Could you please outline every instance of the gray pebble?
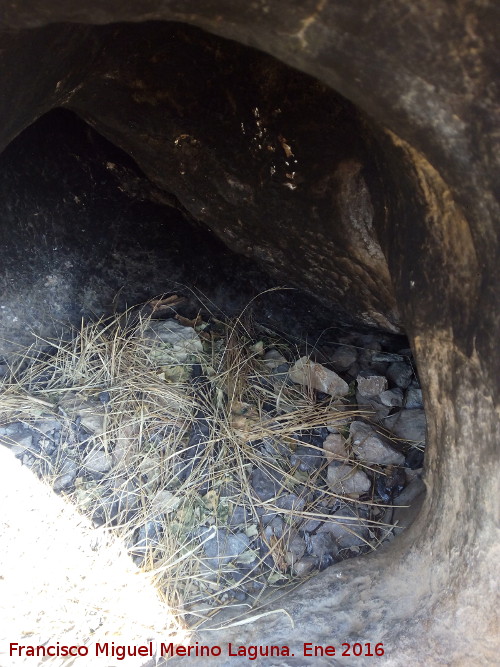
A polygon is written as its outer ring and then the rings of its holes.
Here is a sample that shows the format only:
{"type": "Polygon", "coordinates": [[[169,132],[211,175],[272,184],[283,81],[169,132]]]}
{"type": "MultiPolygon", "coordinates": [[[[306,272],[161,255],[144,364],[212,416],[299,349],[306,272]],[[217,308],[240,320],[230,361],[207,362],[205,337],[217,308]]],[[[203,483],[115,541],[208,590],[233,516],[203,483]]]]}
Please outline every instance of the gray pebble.
{"type": "Polygon", "coordinates": [[[139,567],[143,564],[147,557],[147,553],[159,546],[164,531],[163,526],[159,521],[151,520],[143,524],[139,529],[137,539],[135,544],[131,552],[134,561],[139,567]]]}
{"type": "Polygon", "coordinates": [[[301,471],[308,472],[320,467],[323,461],[323,453],[321,450],[308,447],[304,445],[299,445],[291,456],[290,459],[292,466],[297,466],[301,471]]]}
{"type": "Polygon", "coordinates": [[[404,389],[409,386],[414,373],[410,364],[402,362],[393,362],[387,370],[387,377],[392,383],[401,388],[404,389]]]}
{"type": "Polygon", "coordinates": [[[296,495],[296,494],[291,493],[280,496],[275,502],[275,505],[281,509],[291,511],[299,512],[303,511],[306,503],[305,499],[296,495]]]}
{"type": "Polygon", "coordinates": [[[300,526],[300,530],[306,533],[311,533],[315,531],[322,523],[322,521],[321,520],[313,519],[306,519],[300,526]]]}
{"type": "Polygon", "coordinates": [[[380,352],[373,354],[372,359],[375,362],[404,362],[405,357],[399,354],[393,353],[383,352],[380,352]]]}
{"type": "Polygon", "coordinates": [[[88,472],[93,473],[103,474],[109,471],[112,466],[112,456],[101,450],[92,450],[87,456],[84,462],[83,466],[88,472]]]}
{"type": "Polygon", "coordinates": [[[401,407],[403,404],[403,391],[398,387],[393,389],[382,392],[379,396],[379,399],[383,405],[393,407],[401,407]]]}
{"type": "Polygon", "coordinates": [[[342,509],[335,513],[330,521],[325,522],[318,531],[318,533],[327,532],[331,534],[335,539],[339,547],[344,548],[355,546],[362,546],[368,536],[368,529],[364,520],[367,516],[367,512],[362,505],[357,508],[353,508],[349,506],[342,509]]]}
{"type": "Polygon", "coordinates": [[[107,404],[111,400],[110,393],[107,391],[102,391],[104,392],[100,392],[98,396],[99,399],[102,404],[107,404]]]}
{"type": "Polygon", "coordinates": [[[12,451],[16,456],[23,456],[23,454],[32,450],[33,440],[33,436],[29,434],[26,433],[22,434],[16,434],[11,436],[6,443],[12,451]]]}
{"type": "Polygon", "coordinates": [[[266,436],[262,440],[262,447],[263,453],[268,454],[274,457],[277,454],[284,456],[290,455],[290,447],[280,442],[274,438],[266,436]]]}
{"type": "Polygon", "coordinates": [[[286,559],[288,564],[292,565],[302,558],[304,556],[306,549],[306,543],[303,537],[296,533],[295,533],[288,542],[286,546],[286,559]]]}
{"type": "Polygon", "coordinates": [[[19,434],[19,433],[23,432],[26,427],[22,422],[13,422],[11,423],[0,427],[0,436],[4,436],[11,437],[15,434],[19,434]]]}
{"type": "MultiPolygon", "coordinates": [[[[217,529],[214,536],[203,543],[203,549],[207,557],[206,562],[208,566],[214,569],[226,564],[235,559],[249,547],[250,541],[248,537],[243,533],[234,534],[225,529],[217,529]]],[[[209,532],[205,529],[204,536],[209,532]]]]}
{"type": "Polygon", "coordinates": [[[281,491],[284,475],[270,466],[265,464],[261,464],[251,472],[251,484],[256,494],[261,501],[269,500],[274,497],[281,491]]]}
{"type": "Polygon", "coordinates": [[[236,526],[244,524],[248,522],[250,515],[246,508],[240,505],[235,505],[230,509],[229,513],[228,522],[230,526],[236,526]]]}
{"type": "Polygon", "coordinates": [[[418,388],[410,386],[406,393],[405,404],[405,408],[410,409],[423,409],[422,390],[418,388]]]}
{"type": "Polygon", "coordinates": [[[319,532],[315,535],[311,536],[308,542],[308,554],[322,559],[325,555],[332,555],[336,557],[338,553],[338,549],[334,535],[330,532],[319,532]]]}
{"type": "Polygon", "coordinates": [[[328,466],[327,473],[327,482],[331,490],[335,493],[344,495],[349,494],[359,494],[366,493],[371,488],[371,483],[366,474],[361,470],[356,470],[353,466],[345,464],[341,464],[334,462],[328,466]]]}
{"type": "Polygon", "coordinates": [[[293,565],[293,571],[296,576],[302,577],[308,574],[317,567],[318,563],[318,559],[313,557],[303,557],[293,565]]]}
{"type": "Polygon", "coordinates": [[[53,486],[55,492],[59,492],[66,489],[70,488],[73,484],[76,478],[78,470],[78,466],[72,459],[66,458],[60,468],[60,475],[56,479],[53,486]]]}
{"type": "Polygon", "coordinates": [[[268,517],[271,519],[269,521],[265,522],[264,535],[268,543],[272,536],[279,538],[283,537],[284,528],[284,524],[283,519],[277,516],[274,517],[268,517]]]}
{"type": "Polygon", "coordinates": [[[343,346],[338,347],[329,358],[329,361],[336,371],[345,371],[356,362],[358,354],[356,349],[350,346],[343,346]]]}
{"type": "Polygon", "coordinates": [[[390,465],[388,464],[402,465],[405,459],[404,455],[393,447],[388,440],[381,435],[371,426],[359,421],[353,421],[350,427],[350,434],[353,450],[358,457],[365,462],[371,464],[390,465]]]}
{"type": "Polygon", "coordinates": [[[387,389],[388,385],[387,378],[381,375],[372,374],[370,371],[362,371],[357,377],[357,386],[359,394],[363,397],[371,397],[378,396],[387,389]]]}
{"type": "Polygon", "coordinates": [[[396,436],[401,439],[415,443],[426,443],[426,421],[425,414],[423,409],[418,409],[404,410],[404,409],[396,414],[388,417],[384,420],[384,426],[396,436]]]}
{"type": "Polygon", "coordinates": [[[53,432],[61,429],[62,425],[60,421],[49,417],[38,421],[33,424],[33,428],[44,435],[48,435],[53,433],[53,432]]]}

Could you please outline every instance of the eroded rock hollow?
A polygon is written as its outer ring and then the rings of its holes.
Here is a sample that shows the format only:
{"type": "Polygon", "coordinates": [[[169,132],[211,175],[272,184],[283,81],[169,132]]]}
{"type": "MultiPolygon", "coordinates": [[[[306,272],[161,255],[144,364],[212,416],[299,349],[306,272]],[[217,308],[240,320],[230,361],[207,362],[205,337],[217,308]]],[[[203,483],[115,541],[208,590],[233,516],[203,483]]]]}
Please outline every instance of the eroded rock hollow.
{"type": "Polygon", "coordinates": [[[111,312],[122,299],[136,301],[170,288],[163,280],[190,282],[226,310],[237,309],[256,293],[281,284],[295,289],[291,298],[275,293],[262,301],[259,314],[280,326],[294,318],[301,333],[349,324],[408,335],[420,372],[428,423],[427,498],[416,523],[385,551],[328,569],[275,604],[288,612],[220,630],[214,643],[287,644],[299,653],[302,643],[385,642],[385,664],[404,664],[410,660],[434,664],[490,664],[498,648],[498,474],[495,467],[499,436],[499,272],[498,204],[493,193],[498,167],[494,141],[498,106],[494,67],[498,8],[493,4],[430,2],[383,4],[367,1],[348,8],[343,2],[197,3],[116,3],[66,7],[47,0],[4,6],[1,60],[0,134],[2,206],[1,353],[8,360],[19,342],[30,342],[30,330],[48,337],[82,316],[111,312]]]}

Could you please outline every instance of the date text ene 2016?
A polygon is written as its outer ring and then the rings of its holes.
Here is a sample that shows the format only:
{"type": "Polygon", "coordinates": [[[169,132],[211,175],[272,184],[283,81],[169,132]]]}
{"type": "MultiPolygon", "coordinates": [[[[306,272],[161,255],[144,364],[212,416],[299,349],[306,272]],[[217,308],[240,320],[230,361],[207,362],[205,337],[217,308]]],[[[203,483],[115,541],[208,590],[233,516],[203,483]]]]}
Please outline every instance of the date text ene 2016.
{"type": "Polygon", "coordinates": [[[337,650],[335,646],[327,646],[315,645],[312,643],[303,643],[303,655],[310,657],[332,656],[339,655],[347,657],[358,656],[368,657],[383,656],[384,650],[382,642],[375,644],[368,642],[364,644],[357,642],[353,644],[342,643],[341,648],[337,650]]]}

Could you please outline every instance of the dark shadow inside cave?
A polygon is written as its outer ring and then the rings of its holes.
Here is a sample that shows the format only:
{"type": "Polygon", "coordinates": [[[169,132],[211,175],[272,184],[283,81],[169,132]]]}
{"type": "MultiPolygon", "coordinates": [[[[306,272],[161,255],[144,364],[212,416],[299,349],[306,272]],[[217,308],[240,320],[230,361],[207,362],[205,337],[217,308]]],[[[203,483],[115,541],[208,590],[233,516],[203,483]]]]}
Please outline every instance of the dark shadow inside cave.
{"type": "MultiPolygon", "coordinates": [[[[309,291],[270,276],[258,262],[229,250],[206,225],[198,223],[171,194],[160,189],[148,180],[130,157],[101,136],[69,110],[57,109],[44,115],[11,143],[0,157],[0,239],[2,258],[0,327],[4,357],[21,345],[31,345],[34,334],[43,338],[58,337],[67,324],[78,325],[79,320],[109,315],[167,292],[184,291],[215,312],[231,316],[238,314],[252,301],[251,310],[256,318],[293,338],[328,343],[334,331],[347,328],[351,321],[344,310],[322,301],[309,291]]],[[[404,336],[395,336],[393,346],[406,347],[404,336]]],[[[358,325],[357,330],[368,333],[370,328],[358,325]]]]}

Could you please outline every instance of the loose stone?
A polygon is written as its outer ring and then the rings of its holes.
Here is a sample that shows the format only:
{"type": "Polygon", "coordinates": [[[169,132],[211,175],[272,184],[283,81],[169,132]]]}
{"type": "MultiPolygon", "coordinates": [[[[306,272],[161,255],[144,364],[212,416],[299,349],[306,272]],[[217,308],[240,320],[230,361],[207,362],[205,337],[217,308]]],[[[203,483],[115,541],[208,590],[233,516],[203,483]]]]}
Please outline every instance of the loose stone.
{"type": "Polygon", "coordinates": [[[67,457],[60,468],[61,473],[56,479],[53,486],[54,490],[57,492],[70,488],[73,484],[76,478],[78,470],[78,465],[72,460],[67,457]]]}
{"type": "Polygon", "coordinates": [[[426,439],[426,420],[424,410],[420,409],[414,409],[410,410],[402,410],[396,414],[388,417],[384,420],[384,426],[396,436],[404,440],[414,443],[425,443],[426,439]]]}
{"type": "Polygon", "coordinates": [[[353,421],[350,427],[350,434],[353,450],[358,457],[366,463],[370,464],[376,463],[382,465],[394,464],[403,465],[405,458],[403,454],[392,447],[390,443],[371,426],[359,421],[353,421]]]}
{"type": "Polygon", "coordinates": [[[403,389],[407,388],[409,386],[414,373],[411,365],[403,362],[394,362],[388,367],[386,375],[391,382],[397,386],[403,389]]]}
{"type": "Polygon", "coordinates": [[[333,396],[346,396],[349,390],[348,384],[333,371],[328,369],[321,364],[313,362],[309,358],[304,356],[297,360],[290,370],[290,377],[293,382],[304,385],[333,396]]]}
{"type": "Polygon", "coordinates": [[[378,397],[381,403],[386,406],[393,407],[401,407],[403,404],[403,391],[398,387],[393,389],[382,392],[378,397]]]}
{"type": "Polygon", "coordinates": [[[328,466],[327,473],[327,483],[332,491],[343,495],[356,494],[361,494],[370,490],[371,483],[366,474],[361,470],[356,470],[352,465],[332,463],[328,466]]]}
{"type": "Polygon", "coordinates": [[[340,433],[332,433],[324,440],[323,447],[327,461],[330,463],[336,460],[348,460],[348,454],[345,439],[340,433]]]}
{"type": "Polygon", "coordinates": [[[362,371],[357,377],[357,386],[359,393],[362,397],[369,397],[378,396],[387,389],[388,385],[387,378],[383,376],[371,374],[369,371],[362,371]]]}

